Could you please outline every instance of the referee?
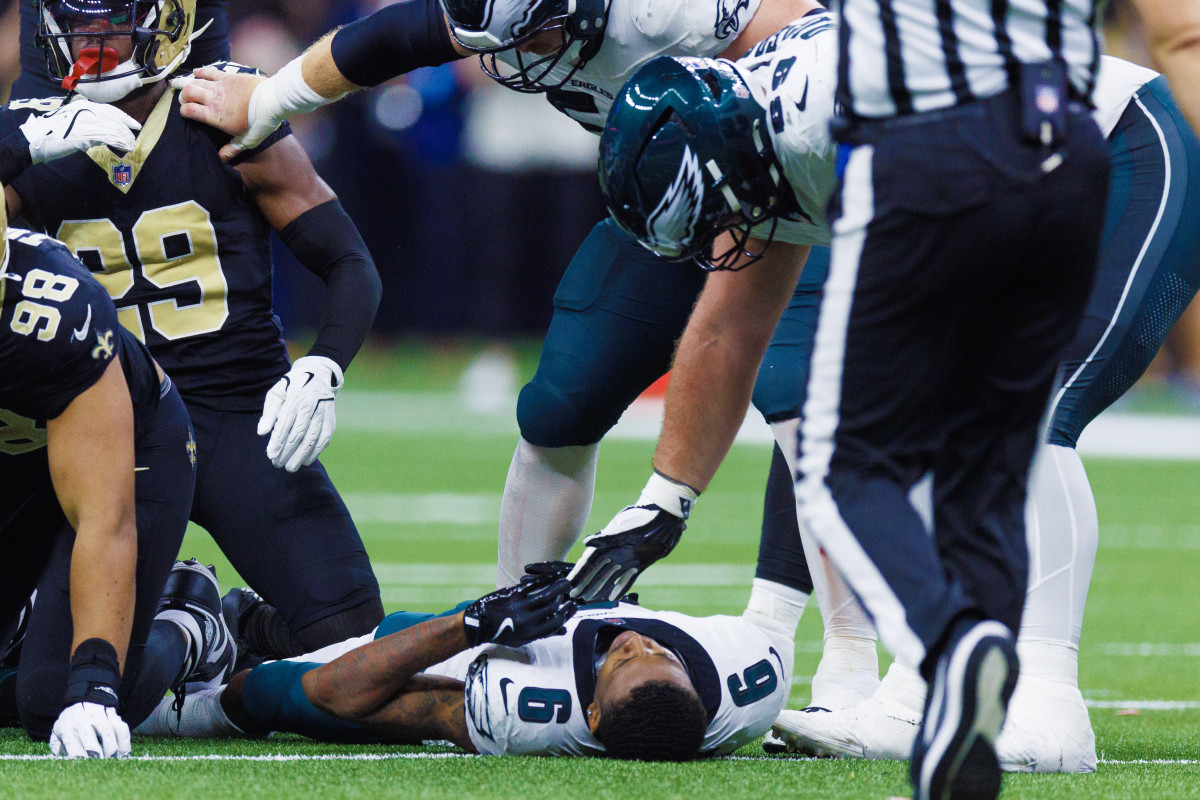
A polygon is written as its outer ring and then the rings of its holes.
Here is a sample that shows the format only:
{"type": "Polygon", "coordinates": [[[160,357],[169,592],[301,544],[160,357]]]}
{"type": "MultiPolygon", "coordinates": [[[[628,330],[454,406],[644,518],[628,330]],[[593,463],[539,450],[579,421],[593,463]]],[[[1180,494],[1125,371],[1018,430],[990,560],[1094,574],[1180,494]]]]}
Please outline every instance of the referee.
{"type": "Polygon", "coordinates": [[[1027,475],[1059,359],[1082,315],[1095,275],[1108,178],[1107,144],[1087,112],[1100,54],[1094,0],[1037,0],[1017,5],[1003,0],[843,0],[840,10],[839,125],[841,183],[831,205],[832,258],[819,318],[800,439],[797,497],[803,519],[871,613],[888,648],[902,661],[918,665],[931,687],[910,767],[915,798],[996,798],[1002,776],[993,747],[1019,672],[1014,642],[1026,590],[1028,565],[1023,517],[1027,475]],[[928,473],[932,475],[932,515],[919,514],[909,496],[928,473]]]}

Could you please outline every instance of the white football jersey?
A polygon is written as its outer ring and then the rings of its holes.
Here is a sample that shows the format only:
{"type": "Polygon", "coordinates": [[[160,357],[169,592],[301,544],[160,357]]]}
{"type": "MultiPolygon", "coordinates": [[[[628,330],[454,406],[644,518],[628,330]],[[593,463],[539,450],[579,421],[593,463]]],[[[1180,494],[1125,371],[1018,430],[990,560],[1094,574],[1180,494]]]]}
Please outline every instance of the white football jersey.
{"type": "MultiPolygon", "coordinates": [[[[827,245],[831,239],[824,209],[835,186],[836,145],[829,128],[835,112],[835,91],[837,79],[838,39],[836,18],[828,12],[814,11],[795,21],[758,44],[736,64],[757,83],[755,88],[765,93],[756,95],[768,110],[769,131],[776,156],[795,195],[797,209],[780,219],[773,235],[776,240],[801,245],[827,245]]],[[[764,232],[769,229],[769,223],[758,229],[764,232]]]]}
{"type": "Polygon", "coordinates": [[[1150,69],[1110,56],[1103,56],[1093,94],[1093,101],[1096,107],[1092,115],[1107,138],[1112,132],[1133,96],[1142,86],[1158,77],[1158,73],[1150,69]]]}
{"type": "MultiPolygon", "coordinates": [[[[658,56],[714,56],[723,51],[736,39],[757,10],[760,0],[612,0],[602,46],[597,54],[561,88],[547,92],[547,99],[557,108],[594,133],[600,133],[616,94],[636,69],[658,56]]],[[[511,66],[516,66],[516,53],[506,50],[497,56],[511,66]]],[[[550,76],[561,76],[569,70],[564,59],[550,76]]]]}
{"type": "Polygon", "coordinates": [[[584,710],[592,701],[596,670],[596,641],[602,631],[611,635],[613,627],[637,630],[673,650],[683,661],[711,718],[702,748],[708,754],[727,754],[766,733],[785,704],[791,684],[790,669],[766,633],[741,617],[717,616],[698,618],[674,612],[649,610],[623,602],[616,607],[582,609],[566,625],[567,632],[517,648],[488,645],[471,649],[424,671],[464,681],[468,734],[479,753],[491,755],[600,755],[605,750],[589,731],[584,710]]]}

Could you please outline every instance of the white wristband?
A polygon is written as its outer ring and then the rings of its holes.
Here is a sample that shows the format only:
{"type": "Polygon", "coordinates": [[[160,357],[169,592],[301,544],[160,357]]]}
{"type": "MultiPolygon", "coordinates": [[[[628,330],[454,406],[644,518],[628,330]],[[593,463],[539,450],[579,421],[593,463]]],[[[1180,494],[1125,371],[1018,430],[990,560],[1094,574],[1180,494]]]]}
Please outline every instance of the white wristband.
{"type": "Polygon", "coordinates": [[[324,97],[311,88],[303,78],[302,70],[303,54],[288,63],[273,76],[262,82],[255,88],[249,104],[248,113],[251,125],[268,121],[277,125],[292,114],[307,113],[337,100],[344,95],[328,98],[324,97]]]}
{"type": "Polygon", "coordinates": [[[686,520],[694,503],[698,497],[698,493],[690,487],[667,478],[656,471],[650,477],[638,500],[638,506],[653,504],[676,516],[686,520]]]}

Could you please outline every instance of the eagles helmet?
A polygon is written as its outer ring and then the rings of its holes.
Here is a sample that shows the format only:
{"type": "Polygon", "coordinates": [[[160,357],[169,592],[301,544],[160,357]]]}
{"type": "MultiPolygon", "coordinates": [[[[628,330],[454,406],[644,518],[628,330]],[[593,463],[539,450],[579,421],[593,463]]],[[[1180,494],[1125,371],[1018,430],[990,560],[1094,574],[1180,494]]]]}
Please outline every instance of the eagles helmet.
{"type": "Polygon", "coordinates": [[[754,236],[770,243],[790,189],[781,176],[767,130],[766,112],[740,68],[726,60],[661,56],[641,67],[625,85],[612,105],[600,142],[599,173],[602,194],[615,221],[646,248],[669,260],[693,260],[707,270],[739,269],[760,258],[763,253],[746,249],[753,228],[769,221],[769,229],[754,231],[754,236]],[[728,230],[733,236],[733,245],[719,253],[711,252],[715,238],[728,230]]]}
{"type": "Polygon", "coordinates": [[[538,93],[560,88],[600,50],[607,23],[609,0],[440,0],[452,36],[460,46],[479,54],[482,67],[488,75],[506,87],[525,93],[538,93]],[[553,32],[559,36],[553,47],[542,53],[523,52],[518,48],[543,32],[553,32]],[[515,72],[498,64],[496,53],[513,49],[516,63],[515,72]]]}
{"type": "Polygon", "coordinates": [[[38,0],[39,24],[36,39],[46,56],[49,74],[67,90],[73,90],[96,102],[114,102],[138,87],[167,78],[187,57],[195,33],[196,0],[38,0]],[[123,37],[132,40],[132,56],[118,64],[118,54],[111,44],[123,37]],[[76,57],[72,55],[71,41],[83,41],[85,45],[76,57]]]}

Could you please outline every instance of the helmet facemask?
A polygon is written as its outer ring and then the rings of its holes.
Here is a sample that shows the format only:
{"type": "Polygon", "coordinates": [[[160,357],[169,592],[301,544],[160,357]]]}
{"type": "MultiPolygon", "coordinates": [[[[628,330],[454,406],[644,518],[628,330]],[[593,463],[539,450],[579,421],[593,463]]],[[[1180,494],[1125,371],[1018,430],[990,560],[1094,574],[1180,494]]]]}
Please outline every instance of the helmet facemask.
{"type": "Polygon", "coordinates": [[[480,54],[481,66],[485,73],[505,87],[524,93],[541,93],[560,88],[600,50],[607,21],[608,0],[535,0],[532,6],[510,6],[499,0],[441,0],[450,25],[451,35],[460,46],[480,54]],[[536,37],[549,32],[558,32],[561,41],[551,51],[541,54],[522,52],[521,47],[536,37]],[[498,53],[512,51],[516,66],[504,65],[497,57],[498,53]]]}
{"type": "Polygon", "coordinates": [[[139,87],[165,79],[185,60],[192,40],[200,32],[193,32],[196,0],[39,0],[39,27],[36,39],[46,55],[49,74],[66,89],[74,91],[96,102],[116,102],[139,87]],[[124,39],[132,43],[130,56],[122,62],[118,54],[124,39]],[[77,58],[72,52],[72,42],[81,42],[85,45],[77,50],[77,58]]]}

